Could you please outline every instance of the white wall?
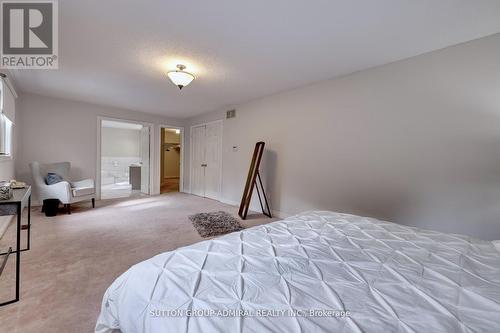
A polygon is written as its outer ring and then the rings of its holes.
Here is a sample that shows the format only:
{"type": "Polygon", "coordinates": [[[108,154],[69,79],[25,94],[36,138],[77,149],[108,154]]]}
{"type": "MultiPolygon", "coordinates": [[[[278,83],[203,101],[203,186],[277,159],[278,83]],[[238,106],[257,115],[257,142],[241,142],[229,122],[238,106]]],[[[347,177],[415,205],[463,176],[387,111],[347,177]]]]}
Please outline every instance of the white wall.
{"type": "MultiPolygon", "coordinates": [[[[101,106],[85,103],[46,97],[30,94],[22,94],[17,102],[16,126],[19,126],[19,141],[20,145],[16,162],[16,176],[21,180],[32,182],[28,166],[31,161],[49,162],[68,161],[72,163],[71,177],[78,179],[90,177],[96,179],[97,155],[97,120],[99,116],[151,123],[155,124],[152,135],[153,141],[152,153],[159,151],[159,124],[167,124],[178,125],[179,121],[149,114],[101,106]]],[[[159,156],[152,159],[155,166],[155,177],[153,193],[159,193],[159,156]]]]}
{"type": "Polygon", "coordinates": [[[9,160],[7,161],[4,160],[0,161],[0,182],[3,181],[10,180],[14,178],[14,164],[13,160],[9,160]]]}
{"type": "Polygon", "coordinates": [[[14,123],[13,130],[13,143],[12,141],[13,146],[12,159],[0,159],[0,182],[3,181],[10,180],[15,178],[15,161],[17,157],[18,153],[18,127],[14,123]]]}
{"type": "MultiPolygon", "coordinates": [[[[223,175],[223,199],[236,204],[240,200],[255,141],[266,141],[266,150],[262,169],[273,209],[288,214],[310,209],[327,209],[377,217],[406,224],[450,232],[463,233],[488,239],[500,239],[500,34],[490,37],[313,85],[237,106],[237,118],[224,120],[223,175]],[[231,151],[234,144],[240,148],[238,152],[231,151]]],[[[186,126],[223,118],[225,114],[223,110],[187,120],[186,126]]],[[[184,172],[186,189],[189,183],[189,161],[184,172]]],[[[186,149],[189,149],[189,135],[186,135],[186,149]]]]}
{"type": "Polygon", "coordinates": [[[116,157],[140,157],[141,135],[141,130],[105,127],[101,128],[101,156],[116,157]]]}

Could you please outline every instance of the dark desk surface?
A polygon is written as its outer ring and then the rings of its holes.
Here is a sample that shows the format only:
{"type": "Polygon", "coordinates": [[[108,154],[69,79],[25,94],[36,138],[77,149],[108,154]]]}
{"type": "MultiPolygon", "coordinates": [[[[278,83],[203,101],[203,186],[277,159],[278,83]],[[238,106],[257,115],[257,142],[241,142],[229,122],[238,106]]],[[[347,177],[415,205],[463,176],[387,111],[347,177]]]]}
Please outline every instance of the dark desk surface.
{"type": "Polygon", "coordinates": [[[19,204],[21,204],[21,209],[23,209],[27,204],[29,198],[31,194],[31,186],[27,186],[26,188],[20,189],[13,189],[13,194],[11,198],[6,200],[0,200],[0,215],[11,215],[16,214],[15,208],[19,204]]]}

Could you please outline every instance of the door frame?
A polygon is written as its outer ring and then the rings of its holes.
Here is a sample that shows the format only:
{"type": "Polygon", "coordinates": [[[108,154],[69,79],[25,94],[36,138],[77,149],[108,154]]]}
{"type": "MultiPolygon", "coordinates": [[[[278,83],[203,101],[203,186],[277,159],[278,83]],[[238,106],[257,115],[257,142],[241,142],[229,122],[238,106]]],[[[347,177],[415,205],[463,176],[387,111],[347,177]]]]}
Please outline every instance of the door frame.
{"type": "Polygon", "coordinates": [[[158,138],[159,142],[159,146],[160,152],[159,150],[158,165],[158,173],[157,177],[159,181],[159,185],[161,189],[162,174],[161,165],[161,149],[163,149],[163,144],[161,141],[161,135],[162,129],[180,129],[180,143],[181,147],[180,166],[179,190],[179,192],[184,192],[184,166],[185,146],[184,131],[184,127],[167,125],[159,125],[158,138]]]}
{"type": "Polygon", "coordinates": [[[221,158],[219,170],[219,197],[216,201],[222,201],[222,182],[223,160],[223,126],[224,122],[221,118],[221,120],[217,120],[203,123],[195,124],[197,125],[190,126],[190,131],[189,135],[190,141],[190,163],[189,168],[190,166],[189,173],[189,193],[192,194],[192,184],[193,162],[192,164],[193,158],[193,145],[192,134],[193,128],[207,125],[216,123],[220,123],[221,127],[220,150],[221,154],[221,158]]]}
{"type": "Polygon", "coordinates": [[[153,138],[154,124],[151,123],[133,120],[118,118],[103,116],[97,116],[97,147],[96,170],[96,183],[95,181],[96,189],[96,199],[99,200],[101,199],[101,148],[102,138],[101,134],[102,126],[102,121],[105,120],[128,123],[137,124],[149,127],[150,136],[149,153],[149,195],[153,195],[154,173],[154,167],[155,163],[153,162],[156,155],[152,154],[154,143],[152,139],[153,138]]]}

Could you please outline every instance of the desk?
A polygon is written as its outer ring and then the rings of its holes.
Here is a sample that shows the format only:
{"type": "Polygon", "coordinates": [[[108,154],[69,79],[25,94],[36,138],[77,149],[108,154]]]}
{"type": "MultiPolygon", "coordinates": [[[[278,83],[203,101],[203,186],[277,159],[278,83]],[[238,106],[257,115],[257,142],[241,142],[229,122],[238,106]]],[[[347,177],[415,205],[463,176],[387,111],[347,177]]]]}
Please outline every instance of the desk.
{"type": "Polygon", "coordinates": [[[31,211],[31,186],[27,186],[26,188],[13,190],[13,196],[7,200],[0,200],[0,215],[16,215],[17,219],[16,228],[16,241],[15,250],[10,249],[6,252],[0,253],[0,254],[5,256],[4,260],[0,263],[0,267],[3,267],[11,254],[16,254],[16,290],[14,299],[0,303],[0,306],[2,306],[19,301],[20,283],[20,258],[21,252],[26,251],[30,249],[30,240],[31,218],[30,209],[31,211]],[[27,230],[27,248],[21,249],[21,230],[27,230]],[[27,224],[23,225],[21,224],[23,210],[27,205],[28,213],[27,224]]]}

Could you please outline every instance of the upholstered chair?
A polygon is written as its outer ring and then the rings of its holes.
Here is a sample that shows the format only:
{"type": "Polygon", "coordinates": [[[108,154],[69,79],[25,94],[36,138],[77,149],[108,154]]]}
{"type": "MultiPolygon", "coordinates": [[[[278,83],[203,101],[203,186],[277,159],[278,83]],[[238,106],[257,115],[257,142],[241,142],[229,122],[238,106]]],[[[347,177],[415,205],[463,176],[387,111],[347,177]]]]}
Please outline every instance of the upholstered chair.
{"type": "Polygon", "coordinates": [[[67,213],[71,215],[71,204],[87,200],[92,200],[92,207],[95,207],[95,197],[96,193],[94,179],[88,179],[77,181],[70,181],[69,178],[70,162],[62,162],[46,164],[42,164],[38,162],[31,162],[30,166],[35,188],[38,194],[38,198],[42,204],[44,199],[59,199],[61,203],[65,206],[67,213]],[[63,181],[48,186],[44,180],[48,173],[54,173],[62,177],[63,181]]]}

